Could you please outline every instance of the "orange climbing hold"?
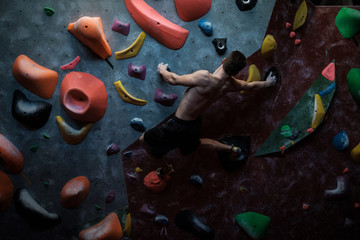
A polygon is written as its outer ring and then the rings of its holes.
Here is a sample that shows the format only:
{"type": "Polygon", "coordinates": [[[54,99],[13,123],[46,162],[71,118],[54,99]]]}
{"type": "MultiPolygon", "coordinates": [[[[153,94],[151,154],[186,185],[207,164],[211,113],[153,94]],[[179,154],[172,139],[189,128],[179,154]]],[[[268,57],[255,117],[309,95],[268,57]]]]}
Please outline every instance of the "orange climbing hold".
{"type": "Polygon", "coordinates": [[[331,81],[334,81],[335,79],[335,66],[334,62],[332,62],[322,71],[322,75],[326,78],[331,81]]]}
{"type": "Polygon", "coordinates": [[[52,95],[55,90],[57,84],[58,78],[58,73],[52,70],[46,68],[36,63],[25,55],[19,55],[16,59],[13,65],[12,71],[15,78],[23,87],[42,98],[49,99],[52,95]]]}
{"type": "Polygon", "coordinates": [[[0,212],[5,212],[10,207],[13,195],[13,184],[8,175],[1,171],[0,172],[0,212]]]}
{"type": "Polygon", "coordinates": [[[105,60],[107,58],[111,55],[111,51],[110,47],[107,42],[100,17],[88,17],[86,16],[79,19],[75,22],[68,25],[68,31],[72,33],[81,43],[88,47],[100,57],[105,60]]]}
{"type": "Polygon", "coordinates": [[[78,206],[85,200],[89,192],[90,188],[90,182],[87,177],[83,176],[79,176],[72,179],[65,184],[60,194],[60,200],[63,207],[68,209],[77,207],[78,206]]]}
{"type": "Polygon", "coordinates": [[[195,0],[197,1],[191,0],[175,0],[175,5],[180,18],[184,21],[192,21],[201,17],[207,13],[210,10],[212,1],[210,0],[195,0]]]}
{"type": "Polygon", "coordinates": [[[20,174],[22,171],[24,167],[24,159],[23,154],[19,151],[17,147],[12,144],[6,137],[1,134],[0,135],[0,159],[2,159],[3,165],[6,170],[10,173],[15,174],[20,174]]]}

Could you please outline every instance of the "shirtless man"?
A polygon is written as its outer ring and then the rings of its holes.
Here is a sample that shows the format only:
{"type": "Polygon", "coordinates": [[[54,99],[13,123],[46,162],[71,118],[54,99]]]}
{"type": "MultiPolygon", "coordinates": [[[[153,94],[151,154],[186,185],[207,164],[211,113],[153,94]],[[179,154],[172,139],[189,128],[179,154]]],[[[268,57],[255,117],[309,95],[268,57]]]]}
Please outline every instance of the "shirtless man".
{"type": "Polygon", "coordinates": [[[160,158],[169,151],[176,148],[180,148],[182,154],[187,154],[192,152],[200,145],[211,150],[231,152],[235,157],[241,152],[240,148],[224,144],[218,141],[207,138],[200,138],[201,118],[201,114],[218,99],[228,93],[243,90],[254,90],[274,86],[277,80],[275,75],[270,73],[265,81],[257,81],[248,83],[243,80],[240,80],[233,77],[246,65],[246,58],[240,51],[233,51],[212,74],[205,70],[200,70],[190,74],[181,75],[181,76],[167,70],[169,64],[160,63],[158,66],[158,71],[165,81],[173,85],[180,85],[188,87],[173,117],[163,124],[147,131],[138,139],[143,143],[148,153],[156,158],[160,158]]]}

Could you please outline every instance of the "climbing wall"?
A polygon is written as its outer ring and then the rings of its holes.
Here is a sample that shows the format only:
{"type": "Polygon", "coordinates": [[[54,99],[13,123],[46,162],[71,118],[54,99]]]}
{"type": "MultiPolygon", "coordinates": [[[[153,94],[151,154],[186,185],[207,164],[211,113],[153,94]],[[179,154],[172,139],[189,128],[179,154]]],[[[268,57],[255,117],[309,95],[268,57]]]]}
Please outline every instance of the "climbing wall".
{"type": "MultiPolygon", "coordinates": [[[[155,223],[155,215],[167,216],[169,221],[166,227],[169,239],[196,239],[192,234],[175,226],[175,217],[180,211],[190,210],[205,224],[211,227],[215,233],[215,239],[251,239],[235,222],[234,217],[239,214],[251,211],[268,216],[271,220],[264,239],[358,239],[360,235],[359,227],[360,211],[358,207],[360,199],[360,167],[350,158],[350,152],[360,141],[357,124],[359,117],[359,108],[350,93],[347,85],[346,76],[351,68],[358,68],[360,60],[359,49],[356,43],[360,38],[358,33],[354,39],[344,39],[340,34],[334,21],[341,7],[315,7],[307,1],[308,14],[304,25],[295,31],[297,39],[301,40],[300,45],[295,45],[295,38],[290,38],[291,29],[285,27],[287,22],[292,23],[296,12],[302,1],[287,1],[277,0],[266,33],[273,35],[278,45],[273,58],[264,60],[259,50],[249,57],[246,65],[255,64],[263,74],[270,66],[276,66],[280,72],[280,79],[275,87],[244,95],[233,93],[227,95],[212,105],[203,116],[202,136],[217,139],[229,136],[251,136],[251,150],[250,157],[245,165],[240,168],[230,172],[222,168],[216,153],[199,149],[192,154],[183,157],[178,150],[171,151],[161,160],[151,158],[137,140],[122,152],[122,157],[130,210],[132,218],[133,235],[135,239],[155,239],[164,234],[161,225],[155,223]],[[336,92],[323,123],[313,134],[283,153],[263,156],[256,158],[252,156],[286,115],[296,104],[324,69],[334,58],[336,62],[336,92]],[[160,193],[153,193],[143,186],[145,174],[171,163],[175,169],[166,189],[160,193]],[[336,200],[324,199],[324,191],[337,188],[337,177],[344,175],[350,179],[348,188],[352,190],[347,196],[336,200]],[[332,138],[343,130],[347,132],[349,139],[349,148],[340,152],[332,146],[332,138]],[[202,186],[194,186],[188,178],[195,174],[200,175],[203,180],[202,186]],[[142,168],[143,172],[136,173],[136,167],[142,168]],[[153,211],[144,211],[144,206],[149,208],[153,211]]],[[[246,79],[248,66],[239,73],[238,77],[246,79]]]]}

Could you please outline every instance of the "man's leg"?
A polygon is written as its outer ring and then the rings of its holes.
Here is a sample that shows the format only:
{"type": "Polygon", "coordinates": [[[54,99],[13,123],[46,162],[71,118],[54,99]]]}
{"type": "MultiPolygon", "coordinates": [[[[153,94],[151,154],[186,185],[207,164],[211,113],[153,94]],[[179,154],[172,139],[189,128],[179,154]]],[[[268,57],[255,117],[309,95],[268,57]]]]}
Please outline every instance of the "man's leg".
{"type": "Polygon", "coordinates": [[[208,138],[201,138],[200,141],[200,147],[214,151],[223,151],[228,152],[235,156],[239,155],[241,151],[241,149],[237,147],[230,145],[224,144],[218,141],[208,138]]]}

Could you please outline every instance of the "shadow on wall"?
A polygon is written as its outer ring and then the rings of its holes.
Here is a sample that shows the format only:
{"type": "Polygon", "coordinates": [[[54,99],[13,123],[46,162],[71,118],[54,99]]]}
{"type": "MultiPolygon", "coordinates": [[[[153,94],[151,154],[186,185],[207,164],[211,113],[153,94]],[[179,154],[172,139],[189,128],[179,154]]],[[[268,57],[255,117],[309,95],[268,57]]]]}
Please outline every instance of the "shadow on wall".
{"type": "Polygon", "coordinates": [[[315,5],[320,5],[324,6],[329,5],[340,6],[345,5],[343,6],[356,5],[360,5],[360,0],[309,0],[315,5]]]}

